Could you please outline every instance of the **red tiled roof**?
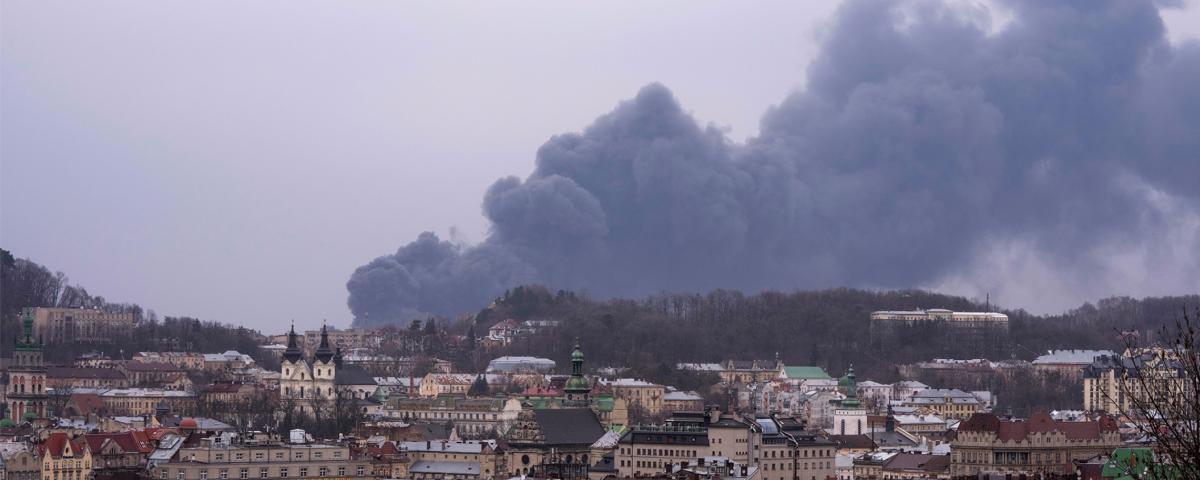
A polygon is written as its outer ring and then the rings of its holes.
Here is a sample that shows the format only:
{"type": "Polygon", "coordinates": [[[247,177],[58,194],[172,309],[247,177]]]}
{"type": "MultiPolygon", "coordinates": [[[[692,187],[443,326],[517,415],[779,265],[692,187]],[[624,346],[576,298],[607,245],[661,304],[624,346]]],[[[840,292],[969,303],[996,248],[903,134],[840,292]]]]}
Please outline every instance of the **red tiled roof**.
{"type": "Polygon", "coordinates": [[[1079,421],[1075,422],[1055,420],[1047,414],[1043,413],[1036,413],[1026,420],[1002,420],[994,415],[986,413],[978,413],[974,414],[959,426],[959,431],[988,432],[996,434],[997,438],[1002,441],[1014,441],[1018,442],[1024,440],[1031,434],[1060,432],[1070,440],[1089,440],[1100,439],[1104,432],[1116,431],[1116,423],[1110,418],[1105,417],[1098,420],[1079,421]]]}
{"type": "Polygon", "coordinates": [[[90,450],[94,453],[99,453],[106,441],[111,441],[115,443],[125,452],[132,452],[134,451],[145,454],[152,452],[154,448],[150,441],[144,434],[135,436],[134,432],[122,432],[119,433],[85,434],[84,438],[90,450]]]}
{"type": "Polygon", "coordinates": [[[71,440],[65,432],[52,432],[42,444],[38,445],[38,451],[40,455],[44,455],[48,454],[53,458],[62,458],[69,442],[74,455],[78,456],[82,454],[86,445],[81,439],[71,440]]]}

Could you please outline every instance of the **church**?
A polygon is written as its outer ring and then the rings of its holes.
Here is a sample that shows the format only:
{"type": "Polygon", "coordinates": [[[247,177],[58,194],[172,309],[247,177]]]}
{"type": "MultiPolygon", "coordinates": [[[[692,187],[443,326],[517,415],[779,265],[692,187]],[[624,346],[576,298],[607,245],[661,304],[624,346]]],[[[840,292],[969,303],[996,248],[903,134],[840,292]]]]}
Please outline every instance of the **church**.
{"type": "Polygon", "coordinates": [[[330,346],[326,325],[321,328],[320,342],[311,359],[306,359],[299,345],[298,337],[293,326],[288,334],[288,342],[281,365],[280,394],[285,405],[292,405],[295,410],[302,413],[312,414],[318,409],[330,409],[339,397],[351,401],[368,399],[377,387],[373,378],[357,365],[343,365],[340,349],[336,350],[330,346]]]}

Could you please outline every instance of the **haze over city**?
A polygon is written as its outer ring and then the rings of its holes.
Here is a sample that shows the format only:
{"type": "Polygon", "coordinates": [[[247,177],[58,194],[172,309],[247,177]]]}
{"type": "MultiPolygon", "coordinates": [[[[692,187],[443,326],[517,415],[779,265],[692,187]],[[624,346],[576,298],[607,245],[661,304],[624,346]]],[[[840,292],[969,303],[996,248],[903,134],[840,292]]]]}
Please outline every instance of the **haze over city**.
{"type": "Polygon", "coordinates": [[[676,2],[550,5],[242,2],[4,2],[0,48],[0,246],[68,275],[111,301],[135,302],[166,315],[184,315],[278,331],[292,318],[298,326],[349,325],[356,313],[390,317],[471,312],[511,283],[543,283],[605,297],[729,287],[756,290],[837,287],[926,288],[1048,314],[1111,295],[1191,294],[1200,291],[1200,94],[1200,7],[1197,2],[1107,3],[1078,11],[1022,2],[676,2]]]}

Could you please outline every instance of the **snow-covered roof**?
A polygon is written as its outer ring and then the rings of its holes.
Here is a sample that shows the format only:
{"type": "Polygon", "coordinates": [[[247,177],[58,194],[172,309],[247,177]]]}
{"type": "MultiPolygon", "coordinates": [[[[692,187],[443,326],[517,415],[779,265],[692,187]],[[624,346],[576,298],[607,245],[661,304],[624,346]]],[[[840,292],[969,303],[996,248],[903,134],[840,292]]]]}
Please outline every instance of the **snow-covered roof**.
{"type": "Polygon", "coordinates": [[[1108,350],[1052,350],[1047,353],[1038,357],[1032,362],[1035,365],[1058,364],[1077,364],[1082,366],[1091,364],[1096,357],[1116,354],[1108,350]]]}

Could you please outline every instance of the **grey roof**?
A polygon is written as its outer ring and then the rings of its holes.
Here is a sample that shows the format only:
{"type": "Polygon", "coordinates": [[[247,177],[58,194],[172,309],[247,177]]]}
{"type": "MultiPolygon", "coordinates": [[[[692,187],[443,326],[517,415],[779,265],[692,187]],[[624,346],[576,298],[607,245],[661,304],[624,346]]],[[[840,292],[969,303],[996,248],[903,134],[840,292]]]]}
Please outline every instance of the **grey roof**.
{"type": "Polygon", "coordinates": [[[410,473],[436,473],[456,475],[479,475],[479,464],[474,462],[448,461],[440,461],[418,460],[412,464],[409,468],[410,473]]]}
{"type": "Polygon", "coordinates": [[[1043,364],[1067,364],[1090,365],[1098,357],[1102,356],[1115,355],[1114,352],[1107,350],[1053,350],[1044,355],[1038,357],[1032,363],[1036,365],[1043,364]]]}
{"type": "Polygon", "coordinates": [[[590,409],[582,408],[567,408],[565,409],[543,409],[534,411],[535,420],[539,425],[545,438],[546,446],[561,445],[592,445],[605,434],[605,430],[596,416],[590,409]]]}
{"type": "Polygon", "coordinates": [[[336,370],[335,381],[335,385],[377,385],[375,378],[360,366],[356,365],[344,364],[336,370]]]}

